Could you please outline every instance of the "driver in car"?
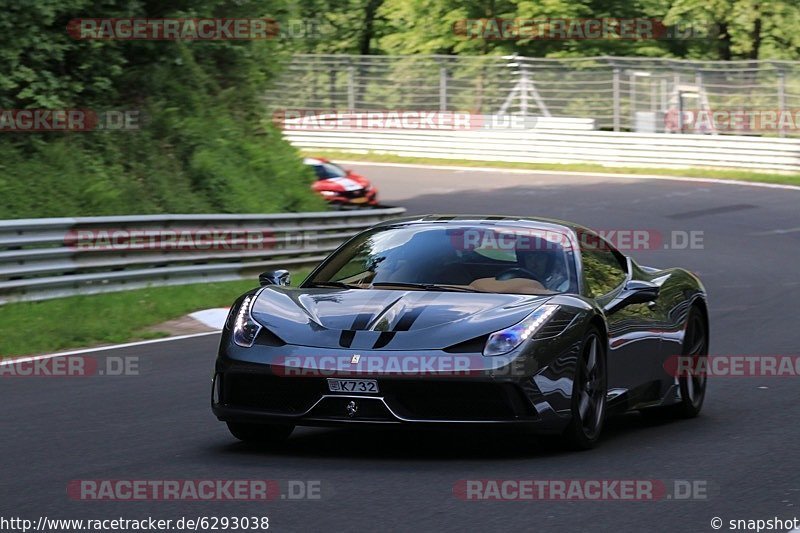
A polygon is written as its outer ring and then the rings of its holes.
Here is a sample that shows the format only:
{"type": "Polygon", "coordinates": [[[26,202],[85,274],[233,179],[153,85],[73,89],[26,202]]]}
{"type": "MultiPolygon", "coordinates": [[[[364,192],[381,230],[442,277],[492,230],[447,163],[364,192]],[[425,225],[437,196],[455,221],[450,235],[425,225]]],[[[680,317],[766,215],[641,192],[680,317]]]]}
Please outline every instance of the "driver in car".
{"type": "Polygon", "coordinates": [[[567,290],[569,283],[568,274],[564,262],[563,251],[554,249],[543,249],[534,251],[519,253],[520,257],[520,262],[524,268],[534,274],[536,278],[546,289],[561,292],[567,290]]]}

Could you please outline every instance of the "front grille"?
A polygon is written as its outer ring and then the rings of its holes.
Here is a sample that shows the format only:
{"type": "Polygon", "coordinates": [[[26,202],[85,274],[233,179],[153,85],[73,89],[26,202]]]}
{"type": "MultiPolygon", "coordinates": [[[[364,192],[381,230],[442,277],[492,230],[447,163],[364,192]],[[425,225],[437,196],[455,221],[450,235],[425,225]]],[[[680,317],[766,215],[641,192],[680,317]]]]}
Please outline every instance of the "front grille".
{"type": "MultiPolygon", "coordinates": [[[[492,420],[511,420],[534,417],[536,413],[519,388],[510,383],[472,382],[439,380],[435,381],[416,381],[397,379],[378,379],[380,393],[392,411],[403,418],[414,420],[460,420],[469,421],[492,420]]],[[[325,378],[309,377],[285,377],[270,375],[242,373],[223,373],[221,377],[221,404],[234,408],[259,410],[277,414],[298,415],[309,411],[324,395],[329,394],[325,378]]],[[[349,419],[346,406],[352,399],[343,394],[341,398],[333,397],[322,400],[307,416],[316,418],[349,419]]],[[[358,404],[357,419],[381,421],[396,420],[378,399],[354,399],[358,404]]]]}
{"type": "Polygon", "coordinates": [[[332,419],[375,421],[397,421],[395,419],[380,400],[367,398],[331,397],[325,399],[309,413],[308,417],[332,419]],[[348,404],[354,401],[355,412],[351,417],[348,413],[348,404]]]}
{"type": "Polygon", "coordinates": [[[367,194],[365,189],[358,189],[360,190],[349,191],[345,191],[338,193],[339,195],[344,197],[347,198],[358,198],[363,197],[367,194]]]}
{"type": "Polygon", "coordinates": [[[281,377],[272,375],[227,373],[222,376],[222,403],[228,406],[251,409],[256,409],[285,414],[299,414],[309,410],[325,391],[325,381],[320,378],[281,377]]]}
{"type": "Polygon", "coordinates": [[[509,420],[534,414],[522,396],[520,391],[511,384],[476,382],[432,381],[419,382],[398,380],[380,380],[379,385],[391,408],[404,418],[426,420],[509,420]]]}

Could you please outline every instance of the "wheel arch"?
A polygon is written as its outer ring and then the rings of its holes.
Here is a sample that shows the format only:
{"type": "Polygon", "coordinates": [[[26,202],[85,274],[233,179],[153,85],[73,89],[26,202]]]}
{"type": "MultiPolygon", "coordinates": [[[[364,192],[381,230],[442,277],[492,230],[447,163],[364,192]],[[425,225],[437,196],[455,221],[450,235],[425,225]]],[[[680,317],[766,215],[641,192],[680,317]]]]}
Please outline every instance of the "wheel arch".
{"type": "Polygon", "coordinates": [[[588,322],[588,326],[593,326],[597,328],[602,336],[606,344],[606,349],[608,342],[608,331],[606,322],[602,315],[598,314],[593,314],[588,322]]]}
{"type": "Polygon", "coordinates": [[[691,303],[691,306],[696,308],[700,310],[702,315],[707,329],[709,325],[708,320],[708,308],[707,303],[704,298],[700,297],[695,297],[691,303]]]}
{"type": "Polygon", "coordinates": [[[691,301],[690,309],[697,309],[699,310],[706,330],[707,342],[710,342],[710,324],[708,308],[705,298],[701,296],[697,296],[691,301]]]}

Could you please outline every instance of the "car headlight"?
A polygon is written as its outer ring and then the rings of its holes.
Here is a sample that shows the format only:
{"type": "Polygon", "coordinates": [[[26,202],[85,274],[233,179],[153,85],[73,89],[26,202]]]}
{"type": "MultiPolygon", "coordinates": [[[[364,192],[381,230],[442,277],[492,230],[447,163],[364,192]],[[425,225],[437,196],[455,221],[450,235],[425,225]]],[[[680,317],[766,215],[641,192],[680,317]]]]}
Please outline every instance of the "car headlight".
{"type": "Polygon", "coordinates": [[[321,190],[323,191],[318,191],[324,196],[329,197],[336,196],[337,194],[337,193],[333,191],[321,190]]]}
{"type": "Polygon", "coordinates": [[[262,326],[254,320],[251,315],[251,305],[254,300],[254,295],[248,295],[242,302],[236,316],[233,328],[233,339],[236,344],[243,347],[251,347],[262,326]]]}
{"type": "Polygon", "coordinates": [[[492,356],[501,355],[509,352],[516,348],[523,342],[537,332],[541,327],[555,312],[559,305],[545,304],[535,310],[523,320],[516,324],[510,327],[491,334],[488,339],[484,349],[483,354],[487,356],[492,356]]]}

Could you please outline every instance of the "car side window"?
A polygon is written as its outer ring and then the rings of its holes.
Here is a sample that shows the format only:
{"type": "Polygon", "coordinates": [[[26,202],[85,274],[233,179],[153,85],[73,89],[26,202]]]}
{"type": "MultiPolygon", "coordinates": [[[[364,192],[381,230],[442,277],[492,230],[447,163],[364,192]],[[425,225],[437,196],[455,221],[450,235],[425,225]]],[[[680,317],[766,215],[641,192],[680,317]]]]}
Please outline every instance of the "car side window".
{"type": "Polygon", "coordinates": [[[318,179],[322,180],[327,179],[329,178],[325,169],[322,165],[312,165],[313,168],[318,179]]]}
{"type": "Polygon", "coordinates": [[[609,293],[621,285],[627,277],[627,265],[623,257],[614,251],[608,243],[598,236],[591,240],[591,243],[581,242],[582,262],[585,282],[588,296],[592,298],[596,298],[609,293]]]}

